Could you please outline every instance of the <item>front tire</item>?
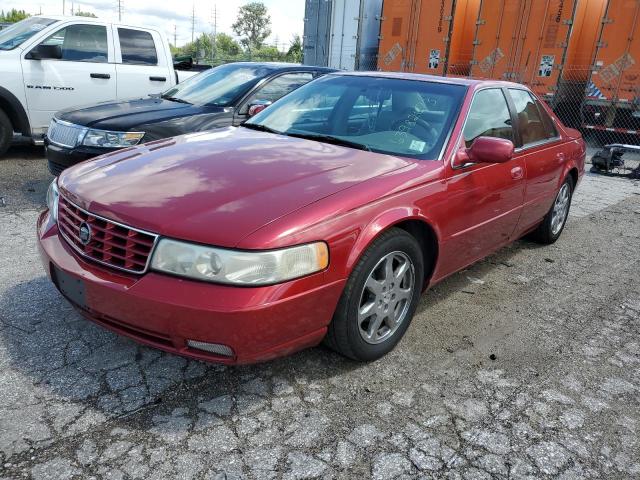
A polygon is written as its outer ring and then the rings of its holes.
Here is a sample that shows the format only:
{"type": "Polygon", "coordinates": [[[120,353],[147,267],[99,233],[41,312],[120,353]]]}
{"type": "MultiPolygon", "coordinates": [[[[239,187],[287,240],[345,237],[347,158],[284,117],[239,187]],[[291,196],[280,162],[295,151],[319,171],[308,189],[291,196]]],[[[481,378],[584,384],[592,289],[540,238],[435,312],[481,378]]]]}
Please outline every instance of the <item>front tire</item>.
{"type": "Polygon", "coordinates": [[[414,315],[422,289],[424,277],[424,260],[420,245],[412,235],[399,228],[392,228],[379,236],[361,257],[348,280],[324,342],[331,348],[345,356],[358,361],[373,361],[390,352],[404,335],[414,315]]]}
{"type": "Polygon", "coordinates": [[[10,120],[4,112],[5,111],[0,110],[0,156],[4,155],[10,147],[13,137],[13,128],[12,124],[10,120]]]}
{"type": "Polygon", "coordinates": [[[568,175],[558,192],[551,208],[544,218],[542,222],[532,234],[532,239],[537,242],[543,244],[552,244],[559,238],[565,226],[567,220],[573,194],[574,186],[572,177],[568,175]]]}

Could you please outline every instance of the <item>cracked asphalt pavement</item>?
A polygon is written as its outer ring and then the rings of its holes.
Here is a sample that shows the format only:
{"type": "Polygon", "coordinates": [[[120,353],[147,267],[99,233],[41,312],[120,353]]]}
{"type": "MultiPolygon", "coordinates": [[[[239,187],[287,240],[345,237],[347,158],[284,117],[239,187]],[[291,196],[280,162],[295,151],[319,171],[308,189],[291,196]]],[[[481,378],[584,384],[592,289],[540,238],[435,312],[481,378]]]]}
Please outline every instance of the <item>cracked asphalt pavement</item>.
{"type": "Polygon", "coordinates": [[[147,348],[103,330],[80,317],[46,279],[36,251],[35,224],[50,179],[39,149],[15,148],[0,163],[0,323],[0,479],[46,479],[99,478],[112,479],[427,478],[480,479],[485,478],[640,479],[640,184],[631,180],[587,175],[576,193],[568,226],[557,244],[542,248],[523,239],[434,287],[423,296],[418,311],[403,341],[389,356],[371,364],[356,364],[320,347],[262,365],[226,367],[187,360],[147,348]]]}

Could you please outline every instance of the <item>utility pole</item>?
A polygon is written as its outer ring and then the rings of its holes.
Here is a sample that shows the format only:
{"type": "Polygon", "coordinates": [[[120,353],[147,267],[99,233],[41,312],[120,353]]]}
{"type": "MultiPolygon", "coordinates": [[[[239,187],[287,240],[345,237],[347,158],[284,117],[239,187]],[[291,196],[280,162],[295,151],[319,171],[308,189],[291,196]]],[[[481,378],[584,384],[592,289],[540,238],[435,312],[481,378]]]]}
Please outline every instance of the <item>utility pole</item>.
{"type": "Polygon", "coordinates": [[[174,26],[174,47],[177,47],[177,27],[175,23],[174,26]]]}
{"type": "Polygon", "coordinates": [[[66,4],[65,0],[63,0],[62,3],[62,14],[65,15],[66,11],[66,4]]]}
{"type": "Polygon", "coordinates": [[[217,30],[217,6],[214,2],[214,4],[212,12],[212,44],[212,62],[214,58],[215,58],[217,45],[216,46],[217,30]]]}
{"type": "Polygon", "coordinates": [[[122,20],[123,4],[123,0],[117,0],[117,3],[118,19],[120,23],[122,20]]]}
{"type": "Polygon", "coordinates": [[[193,3],[192,5],[192,9],[191,28],[191,33],[192,33],[191,37],[191,41],[192,43],[194,42],[195,26],[195,3],[193,3]]]}

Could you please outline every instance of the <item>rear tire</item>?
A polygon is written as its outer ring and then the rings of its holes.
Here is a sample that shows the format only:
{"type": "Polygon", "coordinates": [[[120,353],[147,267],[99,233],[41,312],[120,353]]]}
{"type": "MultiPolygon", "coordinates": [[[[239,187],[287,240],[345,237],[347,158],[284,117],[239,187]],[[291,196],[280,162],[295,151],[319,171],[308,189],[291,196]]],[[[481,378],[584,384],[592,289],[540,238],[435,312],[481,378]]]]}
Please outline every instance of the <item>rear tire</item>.
{"type": "Polygon", "coordinates": [[[569,174],[562,184],[548,213],[547,213],[542,222],[530,236],[535,241],[542,244],[552,244],[559,238],[565,226],[569,213],[574,187],[574,183],[572,178],[569,174]]]}
{"type": "Polygon", "coordinates": [[[10,120],[4,112],[5,111],[0,110],[0,156],[4,155],[10,147],[13,137],[13,128],[12,124],[10,120]]]}
{"type": "Polygon", "coordinates": [[[345,356],[358,361],[370,361],[378,359],[391,351],[404,335],[416,310],[421,293],[424,279],[424,264],[423,255],[419,244],[413,236],[400,228],[392,228],[379,236],[364,253],[355,267],[348,280],[325,338],[325,344],[345,356]]]}

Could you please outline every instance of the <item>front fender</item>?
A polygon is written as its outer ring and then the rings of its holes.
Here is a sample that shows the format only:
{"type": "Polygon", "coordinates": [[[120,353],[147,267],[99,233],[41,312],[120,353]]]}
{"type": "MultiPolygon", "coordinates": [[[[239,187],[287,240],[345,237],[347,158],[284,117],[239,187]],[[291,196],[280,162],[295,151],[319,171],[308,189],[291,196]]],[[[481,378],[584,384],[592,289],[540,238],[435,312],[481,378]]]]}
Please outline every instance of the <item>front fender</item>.
{"type": "Polygon", "coordinates": [[[347,274],[351,272],[363,254],[375,239],[383,232],[396,225],[409,221],[418,221],[422,222],[434,232],[438,244],[441,237],[439,229],[435,223],[423,212],[415,206],[408,206],[404,207],[396,207],[381,213],[363,228],[352,248],[346,264],[347,274]]]}

